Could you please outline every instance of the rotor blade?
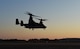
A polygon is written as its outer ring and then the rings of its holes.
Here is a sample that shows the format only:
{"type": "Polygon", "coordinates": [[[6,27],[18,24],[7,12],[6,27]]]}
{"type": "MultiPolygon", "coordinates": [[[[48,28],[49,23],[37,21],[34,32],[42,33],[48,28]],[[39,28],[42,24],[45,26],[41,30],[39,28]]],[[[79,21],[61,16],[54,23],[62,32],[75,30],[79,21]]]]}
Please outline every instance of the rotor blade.
{"type": "Polygon", "coordinates": [[[47,19],[42,19],[42,21],[47,21],[47,19]]]}
{"type": "Polygon", "coordinates": [[[34,17],[39,17],[42,18],[39,16],[33,15],[32,13],[28,12],[24,13],[25,14],[32,15],[34,17]]]}
{"type": "Polygon", "coordinates": [[[42,19],[36,18],[36,19],[44,21],[47,21],[47,19],[42,19]]]}
{"type": "Polygon", "coordinates": [[[29,12],[27,12],[25,13],[24,14],[35,16],[31,13],[29,12]]]}
{"type": "Polygon", "coordinates": [[[48,19],[43,19],[41,20],[46,21],[48,19]]]}
{"type": "Polygon", "coordinates": [[[41,17],[39,16],[33,15],[35,16],[33,17],[41,17]]]}

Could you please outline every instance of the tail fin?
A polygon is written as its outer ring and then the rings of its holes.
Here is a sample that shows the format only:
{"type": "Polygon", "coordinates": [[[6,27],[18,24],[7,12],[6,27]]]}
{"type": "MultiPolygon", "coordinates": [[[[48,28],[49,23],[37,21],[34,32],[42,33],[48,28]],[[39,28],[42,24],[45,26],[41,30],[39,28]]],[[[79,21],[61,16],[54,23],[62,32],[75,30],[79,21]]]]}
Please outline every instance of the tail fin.
{"type": "Polygon", "coordinates": [[[16,20],[16,25],[20,24],[19,23],[19,20],[17,18],[16,20]]]}
{"type": "Polygon", "coordinates": [[[21,24],[19,25],[23,26],[24,25],[22,20],[21,19],[21,24]]]}

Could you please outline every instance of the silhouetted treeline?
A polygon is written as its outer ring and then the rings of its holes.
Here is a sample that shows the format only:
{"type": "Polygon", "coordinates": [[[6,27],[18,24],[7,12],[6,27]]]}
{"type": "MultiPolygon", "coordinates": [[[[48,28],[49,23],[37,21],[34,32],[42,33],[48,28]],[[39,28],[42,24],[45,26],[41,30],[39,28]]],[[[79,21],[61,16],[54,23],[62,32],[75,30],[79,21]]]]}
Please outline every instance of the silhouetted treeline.
{"type": "Polygon", "coordinates": [[[26,43],[27,41],[26,40],[22,40],[14,39],[3,39],[5,40],[1,39],[0,38],[0,42],[3,43],[26,43]]]}
{"type": "Polygon", "coordinates": [[[6,40],[0,39],[0,43],[7,43],[5,42],[10,43],[80,43],[80,38],[67,38],[59,39],[55,39],[51,40],[47,38],[44,38],[40,39],[34,39],[24,40],[12,39],[4,39],[6,40]]]}
{"type": "Polygon", "coordinates": [[[51,41],[47,38],[44,39],[44,38],[41,39],[30,39],[29,38],[28,43],[47,43],[45,42],[51,41]]]}

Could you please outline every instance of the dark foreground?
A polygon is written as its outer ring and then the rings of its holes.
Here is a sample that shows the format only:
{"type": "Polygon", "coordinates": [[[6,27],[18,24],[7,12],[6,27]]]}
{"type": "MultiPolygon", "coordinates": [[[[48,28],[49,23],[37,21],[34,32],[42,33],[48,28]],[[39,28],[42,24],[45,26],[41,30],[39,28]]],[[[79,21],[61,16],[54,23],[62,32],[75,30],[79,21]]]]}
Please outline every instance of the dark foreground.
{"type": "Polygon", "coordinates": [[[80,49],[80,43],[0,43],[0,49],[80,49]]]}

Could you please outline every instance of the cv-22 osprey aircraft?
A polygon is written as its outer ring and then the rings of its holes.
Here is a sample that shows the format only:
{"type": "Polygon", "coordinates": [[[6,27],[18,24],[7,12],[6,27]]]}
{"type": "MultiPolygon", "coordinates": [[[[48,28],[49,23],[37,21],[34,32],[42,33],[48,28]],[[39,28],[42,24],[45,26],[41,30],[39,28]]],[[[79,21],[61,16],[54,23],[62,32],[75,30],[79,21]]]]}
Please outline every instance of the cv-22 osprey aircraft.
{"type": "Polygon", "coordinates": [[[46,27],[43,23],[43,21],[46,21],[48,19],[43,19],[39,16],[33,15],[32,13],[28,12],[24,13],[28,15],[29,15],[29,19],[27,24],[24,24],[22,20],[21,21],[19,24],[19,22],[18,17],[16,20],[16,25],[18,25],[21,24],[19,25],[21,26],[25,26],[23,27],[27,28],[34,30],[33,29],[41,28],[45,29],[46,27]],[[33,20],[34,17],[41,22],[38,23],[33,20]],[[36,18],[36,17],[37,17],[38,18],[36,18]]]}

